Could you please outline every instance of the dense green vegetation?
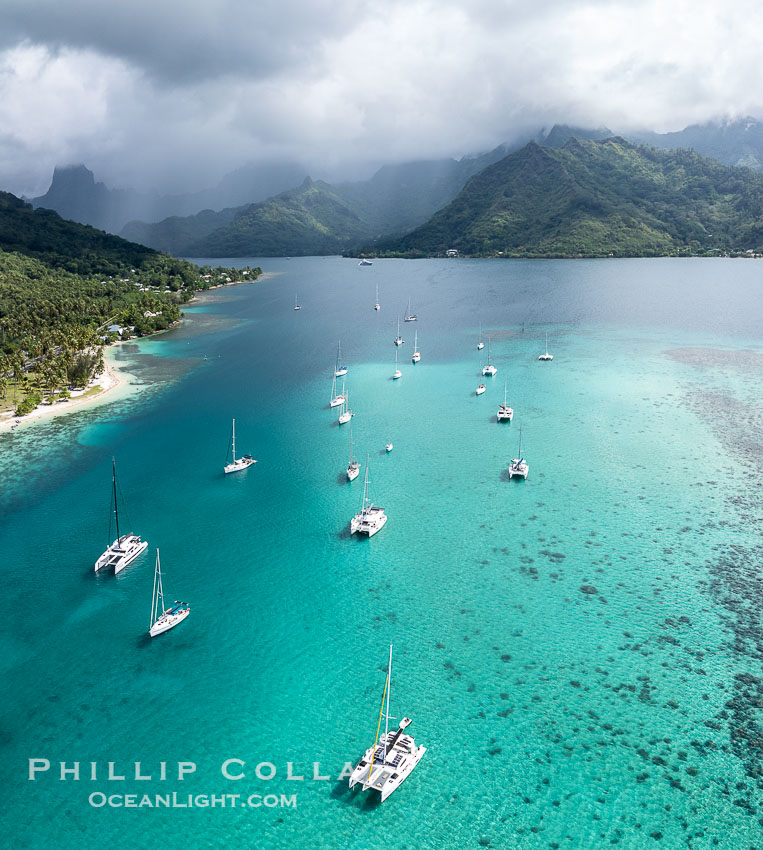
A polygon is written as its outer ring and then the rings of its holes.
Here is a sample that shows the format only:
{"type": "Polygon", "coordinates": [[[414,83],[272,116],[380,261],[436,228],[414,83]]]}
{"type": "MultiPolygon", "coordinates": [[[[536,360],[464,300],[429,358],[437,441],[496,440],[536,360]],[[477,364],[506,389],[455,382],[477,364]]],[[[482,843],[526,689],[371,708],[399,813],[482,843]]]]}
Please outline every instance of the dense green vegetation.
{"type": "Polygon", "coordinates": [[[420,162],[383,167],[369,180],[331,186],[321,181],[305,180],[299,187],[280,194],[264,202],[215,212],[205,210],[193,216],[168,218],[157,223],[131,222],[120,233],[124,237],[179,256],[272,256],[340,253],[381,235],[403,233],[424,222],[453,198],[471,176],[506,154],[502,148],[480,157],[420,162]]]}
{"type": "Polygon", "coordinates": [[[36,405],[39,395],[61,394],[70,386],[84,386],[91,377],[103,369],[103,344],[118,338],[147,334],[166,329],[180,318],[180,305],[189,300],[194,291],[234,280],[255,279],[261,271],[201,268],[88,227],[63,220],[55,212],[33,209],[15,196],[0,192],[0,402],[11,399],[19,414],[36,405]]]}
{"type": "Polygon", "coordinates": [[[232,220],[203,237],[180,247],[185,256],[209,257],[308,255],[337,254],[367,236],[368,232],[361,221],[333,191],[328,184],[307,178],[300,187],[283,193],[265,202],[251,205],[240,210],[232,220]]]}
{"type": "Polygon", "coordinates": [[[533,142],[473,177],[455,199],[428,222],[402,238],[386,240],[362,250],[383,255],[423,256],[441,254],[452,248],[467,255],[529,257],[618,257],[763,252],[763,175],[744,169],[727,167],[689,151],[662,151],[632,145],[618,137],[596,142],[572,139],[560,149],[542,148],[533,142]]]}

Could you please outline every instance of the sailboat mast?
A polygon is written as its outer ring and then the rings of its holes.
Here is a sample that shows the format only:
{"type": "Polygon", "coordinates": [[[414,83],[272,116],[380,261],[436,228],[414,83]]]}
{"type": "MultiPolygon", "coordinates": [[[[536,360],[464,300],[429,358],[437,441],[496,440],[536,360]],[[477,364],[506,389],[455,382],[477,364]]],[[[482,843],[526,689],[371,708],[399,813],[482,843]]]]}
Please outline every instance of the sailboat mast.
{"type": "Polygon", "coordinates": [[[392,645],[390,645],[387,682],[386,706],[385,717],[385,741],[384,756],[385,762],[387,755],[388,728],[389,714],[389,700],[391,681],[392,650],[392,645]]]}
{"type": "Polygon", "coordinates": [[[236,460],[235,443],[235,417],[232,421],[232,458],[234,464],[236,460]]]}
{"type": "Polygon", "coordinates": [[[117,490],[116,487],[115,461],[112,457],[113,471],[113,488],[114,508],[116,528],[116,535],[117,543],[119,542],[120,534],[119,536],[118,515],[117,490]]]}
{"type": "Polygon", "coordinates": [[[159,560],[159,550],[157,547],[157,558],[155,567],[154,584],[152,594],[152,602],[150,626],[151,628],[153,626],[157,618],[158,608],[157,583],[159,583],[159,588],[161,588],[161,578],[159,560]]]}

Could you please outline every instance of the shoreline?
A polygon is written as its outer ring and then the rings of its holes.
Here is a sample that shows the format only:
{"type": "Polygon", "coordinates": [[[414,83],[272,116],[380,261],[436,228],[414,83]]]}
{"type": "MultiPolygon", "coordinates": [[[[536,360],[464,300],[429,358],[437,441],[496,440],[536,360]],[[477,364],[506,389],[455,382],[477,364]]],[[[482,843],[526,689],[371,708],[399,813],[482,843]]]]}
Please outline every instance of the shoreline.
{"type": "Polygon", "coordinates": [[[102,405],[107,402],[117,400],[136,391],[136,386],[130,379],[134,377],[125,366],[121,366],[117,363],[115,355],[120,343],[113,343],[104,350],[104,372],[90,383],[87,388],[69,400],[45,405],[40,405],[28,414],[19,417],[12,412],[0,415],[0,434],[12,431],[15,424],[22,428],[36,422],[49,420],[56,417],[102,405]],[[96,387],[101,387],[97,393],[90,395],[85,394],[96,387]],[[121,388],[124,392],[116,393],[121,388]]]}
{"type": "MultiPolygon", "coordinates": [[[[137,387],[127,366],[119,365],[115,355],[123,342],[136,343],[136,338],[115,342],[104,348],[104,372],[89,383],[87,387],[69,400],[38,405],[32,412],[18,417],[11,411],[0,413],[0,435],[15,430],[14,426],[23,428],[36,422],[45,421],[64,415],[98,406],[130,395],[137,391],[137,387]],[[96,386],[101,388],[95,394],[85,395],[96,386]]],[[[255,284],[275,277],[283,272],[264,272],[255,280],[239,280],[213,286],[194,295],[185,306],[189,306],[198,301],[202,296],[215,290],[242,284],[255,284]]],[[[143,338],[151,338],[176,329],[182,325],[183,319],[167,328],[143,338]]]]}
{"type": "Polygon", "coordinates": [[[201,299],[206,295],[220,289],[226,288],[238,285],[249,284],[255,284],[267,281],[284,273],[281,271],[270,271],[268,272],[263,272],[254,280],[240,280],[217,284],[206,289],[197,291],[184,306],[189,306],[201,299]]]}

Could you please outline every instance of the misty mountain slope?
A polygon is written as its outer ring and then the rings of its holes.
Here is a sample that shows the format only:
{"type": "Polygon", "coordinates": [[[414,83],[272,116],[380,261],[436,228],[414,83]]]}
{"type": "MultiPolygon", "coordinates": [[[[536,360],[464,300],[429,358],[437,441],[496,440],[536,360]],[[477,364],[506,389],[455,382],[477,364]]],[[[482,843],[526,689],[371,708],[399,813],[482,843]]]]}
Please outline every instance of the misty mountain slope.
{"type": "Polygon", "coordinates": [[[306,170],[301,165],[287,161],[263,164],[248,164],[224,176],[215,187],[185,194],[163,195],[156,193],[142,193],[132,189],[110,189],[102,182],[96,182],[93,172],[83,165],[56,167],[52,181],[47,194],[31,199],[33,206],[55,210],[65,218],[117,234],[131,221],[157,222],[169,217],[190,216],[206,209],[220,210],[260,201],[298,185],[305,178],[306,170]]]}
{"type": "MultiPolygon", "coordinates": [[[[277,254],[309,254],[309,245],[326,244],[330,254],[353,246],[347,234],[361,241],[383,235],[403,233],[424,222],[453,198],[471,176],[504,156],[506,151],[503,147],[478,157],[409,163],[381,167],[369,180],[332,186],[321,181],[322,193],[331,195],[333,203],[340,205],[332,211],[324,210],[319,217],[329,230],[336,222],[338,229],[331,239],[326,228],[320,244],[315,239],[316,230],[304,227],[311,211],[305,208],[303,216],[294,217],[294,208],[288,215],[281,201],[274,198],[271,210],[259,209],[246,226],[249,235],[242,239],[241,229],[244,225],[236,219],[245,213],[244,206],[215,213],[208,210],[191,217],[169,219],[153,224],[133,221],[120,232],[122,236],[164,251],[185,256],[195,255],[215,229],[222,229],[213,239],[219,244],[240,245],[245,255],[252,255],[248,248],[255,241],[277,254]],[[345,214],[338,213],[340,206],[358,219],[347,228],[345,214]],[[300,234],[308,240],[303,246],[299,241],[300,234]],[[290,226],[295,227],[290,237],[287,232],[290,226]],[[221,231],[231,229],[227,235],[221,231]]],[[[293,204],[297,196],[287,192],[293,204]]]]}
{"type": "Polygon", "coordinates": [[[670,152],[635,146],[618,137],[602,141],[569,140],[563,148],[542,148],[533,142],[473,177],[455,199],[428,222],[402,238],[382,241],[376,246],[380,253],[423,255],[441,253],[451,248],[473,255],[554,256],[650,256],[684,252],[763,247],[763,176],[745,169],[732,169],[688,151],[670,152]]]}
{"type": "Polygon", "coordinates": [[[230,223],[218,228],[202,238],[187,244],[180,253],[189,256],[209,257],[244,256],[315,255],[340,253],[363,238],[368,238],[368,228],[332,190],[328,184],[307,178],[300,187],[283,193],[263,203],[251,205],[238,212],[230,223]]]}
{"type": "Polygon", "coordinates": [[[130,221],[120,232],[120,237],[169,253],[185,253],[184,248],[193,243],[207,236],[219,228],[229,224],[250,205],[224,209],[218,212],[204,210],[192,216],[173,216],[156,223],[148,223],[140,221],[130,221]]]}
{"type": "Polygon", "coordinates": [[[692,125],[680,131],[660,134],[652,132],[629,133],[628,138],[632,141],[664,149],[689,148],[704,156],[713,158],[726,165],[746,167],[759,171],[763,170],[763,123],[750,117],[732,121],[710,122],[700,125],[692,125]]]}
{"type": "Polygon", "coordinates": [[[505,156],[507,149],[503,146],[481,156],[415,162],[383,166],[369,180],[335,185],[334,190],[367,225],[371,233],[378,234],[403,233],[424,222],[454,198],[470,177],[505,156]]]}

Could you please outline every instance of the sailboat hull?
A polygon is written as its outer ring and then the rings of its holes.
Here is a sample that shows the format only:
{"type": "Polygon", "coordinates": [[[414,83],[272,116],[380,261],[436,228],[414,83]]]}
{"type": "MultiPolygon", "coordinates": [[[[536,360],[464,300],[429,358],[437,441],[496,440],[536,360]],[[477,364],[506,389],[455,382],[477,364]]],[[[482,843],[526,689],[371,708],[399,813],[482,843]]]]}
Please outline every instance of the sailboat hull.
{"type": "Polygon", "coordinates": [[[182,603],[176,603],[161,615],[149,630],[149,636],[154,637],[167,631],[174,627],[184,620],[190,612],[190,608],[187,607],[173,613],[173,608],[177,605],[182,603]]]}
{"type": "Polygon", "coordinates": [[[244,456],[225,466],[223,472],[227,474],[243,470],[256,463],[257,461],[250,457],[244,456]]]}
{"type": "Polygon", "coordinates": [[[135,559],[147,546],[147,541],[142,541],[140,537],[132,534],[128,534],[121,537],[113,542],[103,554],[95,562],[94,568],[96,572],[105,568],[113,568],[115,575],[135,559]]]}

